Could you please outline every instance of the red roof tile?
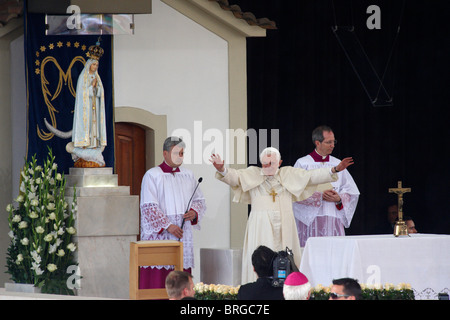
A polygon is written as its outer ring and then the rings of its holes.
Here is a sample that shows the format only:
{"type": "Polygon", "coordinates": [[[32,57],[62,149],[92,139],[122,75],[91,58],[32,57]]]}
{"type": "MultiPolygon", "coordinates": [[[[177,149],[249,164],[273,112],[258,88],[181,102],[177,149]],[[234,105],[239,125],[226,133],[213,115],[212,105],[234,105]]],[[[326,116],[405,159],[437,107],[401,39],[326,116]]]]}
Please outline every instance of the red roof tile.
{"type": "MultiPolygon", "coordinates": [[[[265,29],[277,29],[275,22],[270,20],[266,18],[256,18],[254,14],[250,12],[243,12],[238,5],[230,5],[228,0],[207,0],[217,2],[223,10],[231,11],[236,18],[245,20],[249,25],[255,25],[265,29]]],[[[24,5],[23,0],[0,0],[0,27],[4,26],[12,19],[21,17],[23,14],[24,5]]]]}
{"type": "Polygon", "coordinates": [[[223,10],[230,11],[233,13],[236,18],[242,19],[246,21],[250,25],[256,25],[262,28],[267,29],[277,29],[275,22],[270,20],[267,18],[256,18],[254,14],[250,12],[243,12],[239,6],[235,4],[231,6],[227,0],[208,0],[210,1],[214,1],[218,3],[223,10]]]}

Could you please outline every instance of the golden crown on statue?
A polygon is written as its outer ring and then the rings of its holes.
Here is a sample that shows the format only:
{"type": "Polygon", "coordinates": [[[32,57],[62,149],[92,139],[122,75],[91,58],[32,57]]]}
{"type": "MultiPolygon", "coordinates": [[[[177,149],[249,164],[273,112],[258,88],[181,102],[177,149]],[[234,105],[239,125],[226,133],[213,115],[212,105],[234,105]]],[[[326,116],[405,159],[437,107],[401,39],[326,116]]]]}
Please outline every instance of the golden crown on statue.
{"type": "Polygon", "coordinates": [[[93,59],[98,60],[101,58],[104,53],[104,49],[100,47],[100,38],[99,38],[95,45],[90,46],[88,50],[89,51],[88,54],[89,58],[93,59]]]}

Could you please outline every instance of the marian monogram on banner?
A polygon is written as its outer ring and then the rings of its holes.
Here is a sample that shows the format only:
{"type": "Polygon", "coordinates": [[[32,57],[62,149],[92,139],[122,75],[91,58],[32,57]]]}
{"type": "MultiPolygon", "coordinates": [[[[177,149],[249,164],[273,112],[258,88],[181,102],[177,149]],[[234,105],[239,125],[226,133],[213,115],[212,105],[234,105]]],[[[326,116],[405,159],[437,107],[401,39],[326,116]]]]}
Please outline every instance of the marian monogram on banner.
{"type": "MultiPolygon", "coordinates": [[[[59,168],[67,174],[70,168],[76,165],[78,160],[74,158],[74,150],[67,147],[72,140],[76,104],[78,80],[83,73],[90,60],[89,51],[91,47],[95,47],[99,36],[87,35],[45,35],[45,15],[26,13],[25,18],[25,44],[28,123],[27,159],[31,159],[35,155],[38,162],[43,161],[47,155],[48,147],[52,150],[59,168]]],[[[104,107],[104,117],[94,118],[106,122],[106,131],[101,134],[103,141],[108,141],[109,145],[101,144],[102,150],[100,154],[102,162],[99,166],[114,167],[114,116],[112,76],[113,72],[112,53],[112,37],[108,35],[101,35],[101,47],[105,53],[97,64],[98,72],[89,76],[91,80],[95,77],[97,86],[96,91],[101,98],[102,104],[96,104],[99,109],[104,107]]],[[[91,95],[85,97],[92,100],[91,95]]]]}
{"type": "MultiPolygon", "coordinates": [[[[88,45],[78,42],[64,41],[59,41],[56,43],[51,43],[47,45],[43,45],[36,51],[35,70],[36,76],[40,77],[40,81],[42,89],[42,96],[48,111],[51,126],[58,129],[58,123],[56,114],[61,112],[63,108],[69,108],[73,114],[74,102],[70,105],[59,105],[57,99],[64,89],[68,90],[74,99],[76,95],[76,85],[77,79],[72,76],[72,69],[77,64],[81,64],[81,70],[86,62],[88,45]],[[72,59],[67,70],[63,70],[58,61],[52,54],[59,49],[69,48],[72,47],[79,50],[79,54],[72,59]],[[46,69],[55,68],[59,71],[59,76],[54,83],[50,83],[46,76],[46,69]]],[[[40,139],[45,141],[54,138],[54,133],[45,130],[37,125],[37,134],[40,139]]]]}

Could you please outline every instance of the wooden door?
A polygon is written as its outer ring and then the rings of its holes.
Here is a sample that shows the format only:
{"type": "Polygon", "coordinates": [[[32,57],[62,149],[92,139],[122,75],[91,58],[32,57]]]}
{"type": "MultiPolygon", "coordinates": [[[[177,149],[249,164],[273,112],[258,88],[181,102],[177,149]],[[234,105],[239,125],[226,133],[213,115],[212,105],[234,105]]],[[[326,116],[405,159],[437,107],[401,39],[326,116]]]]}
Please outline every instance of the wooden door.
{"type": "Polygon", "coordinates": [[[146,170],[145,164],[146,162],[145,156],[146,154],[145,149],[146,143],[145,134],[145,130],[139,126],[131,123],[119,122],[115,124],[115,142],[116,172],[118,175],[118,184],[122,186],[130,186],[130,195],[140,195],[141,183],[146,170]]]}

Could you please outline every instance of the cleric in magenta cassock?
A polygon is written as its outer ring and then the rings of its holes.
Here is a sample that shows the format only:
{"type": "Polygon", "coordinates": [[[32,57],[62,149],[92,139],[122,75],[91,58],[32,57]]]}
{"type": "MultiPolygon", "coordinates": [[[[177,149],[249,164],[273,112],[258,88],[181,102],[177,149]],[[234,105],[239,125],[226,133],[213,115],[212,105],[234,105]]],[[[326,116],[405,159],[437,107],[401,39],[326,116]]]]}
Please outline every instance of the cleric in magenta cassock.
{"type": "MultiPolygon", "coordinates": [[[[142,181],[140,205],[141,211],[141,225],[140,240],[179,240],[183,241],[184,257],[183,265],[186,272],[191,272],[194,265],[193,240],[193,229],[200,229],[200,223],[206,210],[205,200],[199,186],[196,190],[198,182],[191,171],[181,166],[183,159],[185,144],[178,137],[168,137],[164,143],[163,150],[164,162],[158,166],[150,169],[145,174],[142,181]],[[183,218],[185,222],[182,229],[183,218]]],[[[164,288],[166,275],[172,270],[174,266],[153,266],[151,267],[142,267],[140,274],[140,289],[157,288],[164,288]]]]}
{"type": "MultiPolygon", "coordinates": [[[[344,228],[348,228],[355,212],[360,193],[351,175],[348,170],[344,170],[338,173],[339,179],[331,183],[334,188],[320,192],[316,192],[309,198],[303,201],[294,203],[293,208],[295,216],[301,248],[305,246],[306,242],[309,237],[331,236],[344,236],[345,232],[344,228]]],[[[309,154],[297,160],[294,167],[308,170],[312,170],[320,168],[331,168],[337,166],[341,161],[331,155],[336,143],[335,137],[330,127],[326,126],[321,126],[313,130],[312,139],[316,149],[309,154]]]]}

